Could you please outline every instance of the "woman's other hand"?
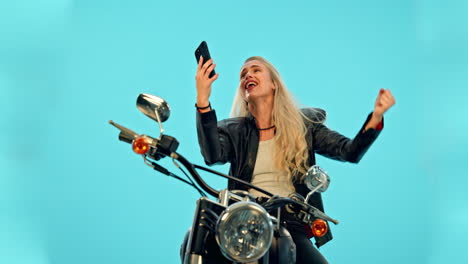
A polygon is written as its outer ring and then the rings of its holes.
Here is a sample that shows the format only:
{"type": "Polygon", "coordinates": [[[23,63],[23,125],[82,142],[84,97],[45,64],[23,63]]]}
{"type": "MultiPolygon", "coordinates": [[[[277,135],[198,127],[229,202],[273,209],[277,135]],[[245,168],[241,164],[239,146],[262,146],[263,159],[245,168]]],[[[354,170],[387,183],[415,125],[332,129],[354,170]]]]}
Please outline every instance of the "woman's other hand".
{"type": "MultiPolygon", "coordinates": [[[[204,58],[201,56],[199,61],[195,78],[196,82],[197,95],[196,102],[198,107],[204,107],[209,105],[209,98],[211,93],[212,83],[219,77],[219,73],[215,74],[213,77],[209,78],[209,74],[215,69],[216,65],[217,64],[213,64],[213,58],[204,63],[204,58]]],[[[207,109],[208,112],[211,109],[207,109]]]]}
{"type": "Polygon", "coordinates": [[[395,104],[395,100],[390,90],[381,88],[375,102],[374,109],[374,114],[378,116],[382,117],[385,112],[389,109],[395,104]]]}
{"type": "Polygon", "coordinates": [[[379,91],[379,93],[375,102],[374,109],[373,113],[371,118],[365,127],[365,131],[369,128],[377,128],[377,127],[382,120],[383,116],[383,114],[395,104],[395,99],[389,89],[385,89],[381,88],[379,91]]]}

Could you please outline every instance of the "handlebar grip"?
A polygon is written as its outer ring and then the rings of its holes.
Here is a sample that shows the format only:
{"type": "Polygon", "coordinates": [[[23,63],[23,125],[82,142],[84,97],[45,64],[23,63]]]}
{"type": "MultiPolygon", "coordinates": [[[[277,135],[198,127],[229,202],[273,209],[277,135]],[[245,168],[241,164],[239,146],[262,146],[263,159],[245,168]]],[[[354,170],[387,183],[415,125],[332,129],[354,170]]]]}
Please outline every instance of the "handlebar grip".
{"type": "Polygon", "coordinates": [[[119,140],[127,143],[132,144],[132,142],[134,139],[135,138],[131,135],[129,135],[123,132],[122,132],[120,133],[119,134],[118,140],[119,138],[119,140]]]}
{"type": "Polygon", "coordinates": [[[109,123],[120,130],[121,131],[119,135],[119,140],[123,141],[127,143],[131,144],[132,142],[138,135],[137,133],[110,120],[109,123]]]}

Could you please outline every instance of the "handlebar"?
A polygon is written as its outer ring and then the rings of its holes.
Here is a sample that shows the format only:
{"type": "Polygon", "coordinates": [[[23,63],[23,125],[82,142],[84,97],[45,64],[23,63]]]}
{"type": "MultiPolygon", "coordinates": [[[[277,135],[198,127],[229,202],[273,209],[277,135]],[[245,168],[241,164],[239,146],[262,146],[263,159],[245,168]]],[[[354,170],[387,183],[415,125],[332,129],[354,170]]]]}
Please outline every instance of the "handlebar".
{"type": "Polygon", "coordinates": [[[143,137],[149,139],[148,144],[148,151],[143,156],[146,161],[148,157],[155,160],[158,160],[166,155],[179,162],[185,167],[195,180],[200,187],[209,194],[215,197],[219,197],[220,192],[207,184],[198,173],[195,169],[200,169],[243,184],[243,185],[256,190],[268,196],[273,198],[261,205],[268,211],[290,204],[304,212],[313,216],[338,224],[338,221],[329,217],[318,209],[306,203],[289,198],[281,197],[276,197],[271,193],[256,186],[250,183],[228,175],[223,174],[213,170],[197,165],[191,163],[184,157],[175,151],[179,144],[175,138],[166,135],[162,135],[157,139],[144,135],[140,135],[133,131],[110,120],[109,123],[117,128],[121,131],[119,135],[119,140],[131,144],[138,138],[143,137]]]}
{"type": "MultiPolygon", "coordinates": [[[[189,172],[201,188],[212,196],[219,197],[220,191],[216,190],[207,184],[198,173],[195,169],[200,169],[240,183],[248,187],[256,190],[270,197],[274,195],[273,194],[247,182],[225,174],[197,165],[191,163],[179,153],[175,152],[179,144],[175,138],[163,134],[159,139],[157,139],[147,136],[150,140],[149,150],[146,155],[153,159],[158,160],[164,156],[168,156],[180,162],[189,172]]],[[[120,140],[127,143],[132,144],[133,140],[141,136],[135,132],[110,120],[109,123],[120,130],[119,139],[120,140]]]]}

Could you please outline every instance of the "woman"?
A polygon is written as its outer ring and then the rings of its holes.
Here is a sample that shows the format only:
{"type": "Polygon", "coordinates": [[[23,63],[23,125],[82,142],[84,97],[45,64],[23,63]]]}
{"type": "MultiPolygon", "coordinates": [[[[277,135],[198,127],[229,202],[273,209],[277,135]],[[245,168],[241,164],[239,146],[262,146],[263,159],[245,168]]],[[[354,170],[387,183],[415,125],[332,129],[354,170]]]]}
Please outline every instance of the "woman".
{"type": "MultiPolygon", "coordinates": [[[[196,79],[197,97],[196,101],[197,115],[197,127],[199,142],[204,159],[208,165],[230,163],[230,174],[281,196],[286,196],[295,191],[304,196],[309,192],[303,181],[303,176],[309,167],[315,164],[315,153],[339,160],[357,163],[377,137],[383,127],[383,115],[395,102],[390,90],[380,89],[372,112],[354,139],[349,139],[327,128],[323,123],[326,113],[320,109],[297,109],[278,72],[271,63],[261,57],[252,57],[247,59],[241,69],[239,86],[232,108],[232,118],[218,122],[215,111],[211,107],[209,100],[213,82],[218,78],[219,73],[209,79],[209,74],[216,66],[212,59],[204,63],[201,57],[197,68],[196,79]]],[[[297,263],[328,263],[325,259],[309,240],[309,231],[291,216],[286,215],[287,227],[296,245],[297,251],[297,263]]],[[[309,203],[323,211],[321,195],[316,192],[309,203]]],[[[317,248],[332,239],[330,231],[326,236],[315,238],[317,248]]],[[[242,186],[229,180],[228,189],[246,189],[242,186]]],[[[255,196],[262,196],[257,191],[249,190],[255,196]]]]}

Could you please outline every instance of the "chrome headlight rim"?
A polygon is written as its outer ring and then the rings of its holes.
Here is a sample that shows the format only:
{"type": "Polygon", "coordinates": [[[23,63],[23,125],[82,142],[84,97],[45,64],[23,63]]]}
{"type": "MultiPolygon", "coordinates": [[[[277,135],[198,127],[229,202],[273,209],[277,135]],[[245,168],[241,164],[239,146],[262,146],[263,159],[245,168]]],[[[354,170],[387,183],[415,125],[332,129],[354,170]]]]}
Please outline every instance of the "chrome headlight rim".
{"type": "Polygon", "coordinates": [[[268,213],[263,207],[256,203],[248,201],[241,201],[229,206],[226,210],[222,212],[217,222],[216,227],[215,237],[218,245],[222,254],[231,261],[243,263],[256,261],[265,255],[268,251],[272,243],[274,230],[274,226],[271,217],[268,213]],[[267,226],[267,230],[266,231],[270,234],[267,234],[266,242],[262,248],[259,252],[261,252],[252,257],[246,258],[230,254],[221,241],[220,234],[220,227],[228,221],[228,219],[237,213],[245,210],[252,210],[259,213],[265,222],[267,226]]]}

